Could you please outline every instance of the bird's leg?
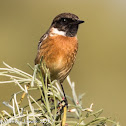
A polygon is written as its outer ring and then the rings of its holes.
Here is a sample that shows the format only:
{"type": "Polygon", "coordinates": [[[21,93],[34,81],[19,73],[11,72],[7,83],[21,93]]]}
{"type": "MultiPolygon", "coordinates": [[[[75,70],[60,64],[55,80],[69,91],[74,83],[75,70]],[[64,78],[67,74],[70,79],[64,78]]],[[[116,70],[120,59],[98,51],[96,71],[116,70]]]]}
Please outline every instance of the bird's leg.
{"type": "Polygon", "coordinates": [[[66,120],[66,116],[68,105],[68,103],[65,93],[62,83],[60,83],[61,85],[62,90],[64,95],[64,99],[65,105],[63,108],[64,113],[63,116],[61,124],[63,126],[65,126],[66,120]]]}
{"type": "Polygon", "coordinates": [[[68,109],[68,103],[65,93],[62,83],[60,83],[63,93],[64,97],[65,104],[67,107],[68,109]]]}
{"type": "Polygon", "coordinates": [[[68,103],[64,90],[62,83],[61,84],[60,82],[63,93],[64,96],[62,101],[59,103],[57,107],[59,111],[56,113],[61,114],[62,114],[65,107],[68,108],[68,103]]]}
{"type": "Polygon", "coordinates": [[[57,113],[57,117],[56,119],[57,121],[60,117],[61,120],[61,116],[63,112],[63,117],[61,122],[61,126],[65,126],[66,120],[66,115],[68,106],[68,102],[66,97],[62,83],[59,84],[61,84],[62,92],[63,90],[64,99],[59,103],[57,107],[58,109],[57,113]]]}

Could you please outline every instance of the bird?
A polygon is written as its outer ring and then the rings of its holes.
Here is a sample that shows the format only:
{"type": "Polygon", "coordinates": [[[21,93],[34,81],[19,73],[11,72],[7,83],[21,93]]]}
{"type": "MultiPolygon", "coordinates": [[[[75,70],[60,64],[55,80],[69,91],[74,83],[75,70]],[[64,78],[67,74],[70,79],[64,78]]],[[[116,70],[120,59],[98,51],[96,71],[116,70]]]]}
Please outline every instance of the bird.
{"type": "MultiPolygon", "coordinates": [[[[76,57],[76,56],[78,49],[78,45],[77,32],[80,24],[85,22],[82,20],[80,20],[78,16],[74,14],[70,13],[61,13],[54,18],[51,24],[51,25],[44,35],[41,37],[38,45],[38,49],[37,54],[35,60],[35,65],[40,63],[42,57],[42,60],[46,63],[46,67],[49,69],[50,73],[50,77],[52,81],[55,80],[57,80],[61,85],[64,95],[65,99],[66,98],[62,83],[69,74],[74,64],[76,57]]],[[[41,70],[43,74],[43,70],[41,68],[41,70]]]]}

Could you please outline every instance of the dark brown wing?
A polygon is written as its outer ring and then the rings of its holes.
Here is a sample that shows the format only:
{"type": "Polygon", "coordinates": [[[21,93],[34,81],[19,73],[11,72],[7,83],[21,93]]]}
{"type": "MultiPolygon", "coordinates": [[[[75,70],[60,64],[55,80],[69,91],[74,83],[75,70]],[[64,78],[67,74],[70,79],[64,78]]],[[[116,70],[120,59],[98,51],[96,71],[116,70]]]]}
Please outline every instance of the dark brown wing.
{"type": "Polygon", "coordinates": [[[48,37],[48,30],[40,39],[39,43],[38,44],[38,50],[35,60],[35,65],[38,64],[39,64],[41,58],[39,54],[40,53],[40,49],[42,45],[44,40],[48,37]]]}

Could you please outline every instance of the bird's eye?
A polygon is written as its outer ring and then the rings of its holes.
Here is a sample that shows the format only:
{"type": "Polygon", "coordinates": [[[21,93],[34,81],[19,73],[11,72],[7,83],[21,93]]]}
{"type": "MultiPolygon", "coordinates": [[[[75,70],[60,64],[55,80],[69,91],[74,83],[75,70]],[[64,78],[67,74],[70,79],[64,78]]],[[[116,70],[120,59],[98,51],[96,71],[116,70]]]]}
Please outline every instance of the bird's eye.
{"type": "Polygon", "coordinates": [[[65,22],[68,20],[65,18],[63,18],[62,21],[65,22]]]}
{"type": "Polygon", "coordinates": [[[66,18],[62,18],[61,21],[62,24],[67,24],[68,23],[68,19],[66,18]]]}

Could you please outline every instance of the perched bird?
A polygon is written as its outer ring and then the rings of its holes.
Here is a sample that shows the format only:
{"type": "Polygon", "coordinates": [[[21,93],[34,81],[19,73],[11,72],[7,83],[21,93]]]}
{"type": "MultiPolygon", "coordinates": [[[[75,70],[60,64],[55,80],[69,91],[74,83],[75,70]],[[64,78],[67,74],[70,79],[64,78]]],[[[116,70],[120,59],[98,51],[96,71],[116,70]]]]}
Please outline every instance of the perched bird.
{"type": "Polygon", "coordinates": [[[35,59],[35,64],[39,64],[42,57],[46,64],[46,67],[49,68],[51,79],[52,80],[58,80],[62,87],[62,84],[65,79],[68,75],[72,68],[75,61],[78,48],[78,46],[77,33],[79,24],[83,23],[85,21],[79,20],[79,18],[75,14],[69,13],[62,13],[55,17],[51,25],[47,31],[40,39],[38,46],[38,50],[37,55],[35,59]]]}

